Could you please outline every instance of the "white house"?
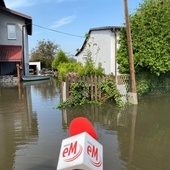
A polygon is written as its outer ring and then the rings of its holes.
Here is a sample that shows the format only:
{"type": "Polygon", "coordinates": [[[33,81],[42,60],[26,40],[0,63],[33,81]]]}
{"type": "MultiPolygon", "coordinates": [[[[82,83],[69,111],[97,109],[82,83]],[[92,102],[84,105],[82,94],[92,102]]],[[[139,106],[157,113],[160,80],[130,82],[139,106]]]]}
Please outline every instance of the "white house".
{"type": "Polygon", "coordinates": [[[103,27],[93,28],[89,30],[88,35],[83,44],[80,50],[78,51],[76,55],[77,57],[77,61],[82,63],[85,64],[85,57],[89,54],[90,54],[95,64],[95,67],[97,67],[99,63],[101,63],[104,70],[105,74],[109,74],[112,73],[115,75],[119,74],[118,73],[118,67],[116,61],[116,51],[117,53],[119,35],[118,34],[121,28],[122,27],[114,26],[105,26],[107,27],[103,27]]]}

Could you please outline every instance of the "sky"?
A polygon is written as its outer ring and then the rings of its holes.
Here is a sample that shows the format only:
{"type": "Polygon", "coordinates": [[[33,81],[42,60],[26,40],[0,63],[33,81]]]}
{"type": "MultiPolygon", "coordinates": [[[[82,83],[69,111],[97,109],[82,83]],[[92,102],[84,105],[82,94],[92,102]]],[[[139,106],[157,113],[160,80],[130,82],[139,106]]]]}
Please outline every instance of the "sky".
{"type": "MultiPolygon", "coordinates": [[[[49,40],[56,44],[58,44],[63,51],[70,56],[74,56],[76,54],[76,50],[81,48],[85,39],[85,34],[92,28],[107,26],[121,26],[125,23],[124,10],[124,0],[4,0],[6,7],[16,11],[20,12],[29,16],[32,18],[33,26],[33,31],[31,36],[29,36],[29,51],[38,46],[38,41],[49,40]]],[[[129,14],[134,13],[139,6],[139,4],[143,2],[142,0],[128,0],[128,4],[129,14]]]]}

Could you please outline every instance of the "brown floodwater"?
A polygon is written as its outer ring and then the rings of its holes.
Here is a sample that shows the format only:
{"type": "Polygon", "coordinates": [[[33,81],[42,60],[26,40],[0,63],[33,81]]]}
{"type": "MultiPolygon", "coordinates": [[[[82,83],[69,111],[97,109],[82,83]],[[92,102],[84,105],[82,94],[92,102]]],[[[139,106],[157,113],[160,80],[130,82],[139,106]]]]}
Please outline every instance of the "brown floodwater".
{"type": "Polygon", "coordinates": [[[55,82],[56,81],[49,81],[43,81],[40,83],[24,83],[14,87],[0,86],[0,170],[56,170],[62,140],[69,137],[68,130],[69,123],[75,118],[79,116],[83,116],[89,119],[93,124],[99,136],[99,141],[103,146],[103,170],[166,170],[170,169],[170,95],[154,96],[146,96],[139,99],[139,104],[130,106],[120,109],[111,102],[101,106],[89,105],[61,110],[55,108],[60,101],[60,94],[55,82]]]}

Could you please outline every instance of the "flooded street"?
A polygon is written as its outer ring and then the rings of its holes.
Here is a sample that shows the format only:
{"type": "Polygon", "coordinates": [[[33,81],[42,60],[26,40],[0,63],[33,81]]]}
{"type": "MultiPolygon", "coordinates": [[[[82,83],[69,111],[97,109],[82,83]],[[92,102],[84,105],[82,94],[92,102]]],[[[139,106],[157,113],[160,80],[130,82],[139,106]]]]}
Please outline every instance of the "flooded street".
{"type": "Polygon", "coordinates": [[[103,146],[104,170],[168,170],[170,163],[170,95],[144,97],[139,100],[139,104],[136,106],[127,106],[126,108],[122,109],[117,108],[113,103],[108,103],[102,106],[89,105],[61,110],[55,108],[60,101],[60,95],[58,90],[54,81],[45,81],[41,83],[27,83],[12,87],[0,87],[0,170],[56,170],[62,140],[69,137],[68,130],[68,126],[73,119],[79,116],[84,116],[92,122],[99,136],[99,141],[103,146]]]}

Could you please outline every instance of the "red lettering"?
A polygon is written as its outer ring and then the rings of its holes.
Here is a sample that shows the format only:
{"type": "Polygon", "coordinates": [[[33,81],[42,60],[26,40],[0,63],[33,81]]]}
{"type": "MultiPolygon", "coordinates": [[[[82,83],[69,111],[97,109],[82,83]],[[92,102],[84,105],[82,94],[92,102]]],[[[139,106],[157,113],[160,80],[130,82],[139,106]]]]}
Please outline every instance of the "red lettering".
{"type": "Polygon", "coordinates": [[[68,152],[68,148],[65,148],[63,151],[63,152],[62,156],[64,157],[68,156],[66,155],[68,152]]]}
{"type": "Polygon", "coordinates": [[[90,155],[92,151],[91,150],[91,146],[89,146],[88,145],[87,150],[88,155],[90,155]]]}
{"type": "Polygon", "coordinates": [[[93,146],[92,153],[92,157],[93,157],[97,158],[95,159],[98,160],[98,148],[95,148],[95,146],[93,146]]]}
{"type": "Polygon", "coordinates": [[[98,152],[98,147],[97,149],[94,145],[92,146],[89,145],[87,148],[87,154],[91,156],[91,157],[96,159],[96,161],[98,161],[98,157],[99,153],[98,152]]]}
{"type": "Polygon", "coordinates": [[[74,154],[76,154],[77,148],[77,140],[74,144],[74,146],[72,142],[70,145],[68,156],[71,155],[69,154],[74,152],[74,154]]]}
{"type": "Polygon", "coordinates": [[[63,151],[62,156],[65,157],[70,156],[71,152],[72,153],[76,154],[77,150],[77,140],[75,143],[71,143],[68,148],[67,146],[63,151]]]}

